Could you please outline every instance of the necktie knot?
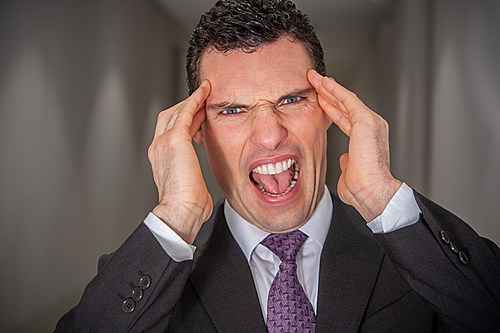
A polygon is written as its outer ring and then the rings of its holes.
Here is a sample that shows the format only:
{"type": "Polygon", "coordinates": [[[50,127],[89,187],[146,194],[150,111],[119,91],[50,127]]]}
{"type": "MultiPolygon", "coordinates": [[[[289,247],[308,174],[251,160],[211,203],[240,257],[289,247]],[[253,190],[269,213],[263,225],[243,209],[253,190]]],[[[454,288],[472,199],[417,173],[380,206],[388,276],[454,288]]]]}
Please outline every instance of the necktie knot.
{"type": "Polygon", "coordinates": [[[273,253],[279,257],[282,262],[289,261],[295,261],[297,255],[300,249],[308,237],[308,236],[299,230],[295,230],[291,232],[275,234],[270,234],[260,243],[270,249],[273,253]]]}

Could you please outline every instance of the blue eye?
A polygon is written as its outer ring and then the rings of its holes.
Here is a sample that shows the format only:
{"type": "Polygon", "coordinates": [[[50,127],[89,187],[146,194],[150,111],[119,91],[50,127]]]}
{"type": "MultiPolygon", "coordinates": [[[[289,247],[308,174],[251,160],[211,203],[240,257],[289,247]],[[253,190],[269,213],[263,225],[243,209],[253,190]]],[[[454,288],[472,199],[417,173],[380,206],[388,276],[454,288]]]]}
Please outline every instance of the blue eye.
{"type": "Polygon", "coordinates": [[[228,115],[232,115],[242,112],[242,110],[238,108],[233,108],[235,109],[229,109],[222,111],[222,114],[228,115]]]}
{"type": "Polygon", "coordinates": [[[302,98],[298,97],[294,97],[292,98],[288,98],[284,100],[282,104],[284,105],[287,104],[292,104],[297,102],[302,98]]]}

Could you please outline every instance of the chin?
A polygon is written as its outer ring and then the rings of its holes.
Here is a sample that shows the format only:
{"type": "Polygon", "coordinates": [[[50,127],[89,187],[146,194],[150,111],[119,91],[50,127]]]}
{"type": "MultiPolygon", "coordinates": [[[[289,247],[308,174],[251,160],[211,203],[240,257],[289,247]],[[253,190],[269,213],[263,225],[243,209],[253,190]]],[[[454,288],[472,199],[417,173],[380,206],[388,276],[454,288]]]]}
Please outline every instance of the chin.
{"type": "Polygon", "coordinates": [[[255,225],[266,232],[277,233],[283,233],[295,230],[299,228],[304,225],[306,221],[304,219],[300,219],[296,218],[297,219],[287,219],[280,221],[266,219],[262,222],[255,225]]]}

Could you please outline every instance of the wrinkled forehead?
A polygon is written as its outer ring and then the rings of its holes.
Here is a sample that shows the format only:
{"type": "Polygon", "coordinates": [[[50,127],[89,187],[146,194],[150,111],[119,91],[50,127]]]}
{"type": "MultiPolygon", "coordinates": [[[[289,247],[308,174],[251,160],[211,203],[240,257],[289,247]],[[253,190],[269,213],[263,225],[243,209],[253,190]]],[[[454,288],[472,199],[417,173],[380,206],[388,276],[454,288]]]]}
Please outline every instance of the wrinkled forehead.
{"type": "Polygon", "coordinates": [[[212,49],[205,52],[201,59],[200,66],[200,77],[202,81],[206,79],[210,81],[212,89],[209,100],[217,103],[219,99],[226,101],[245,99],[249,102],[259,100],[267,100],[271,101],[286,92],[301,89],[306,89],[310,87],[307,77],[307,71],[313,67],[313,63],[301,43],[291,41],[287,39],[282,39],[277,42],[266,45],[251,53],[240,50],[233,50],[226,52],[221,52],[212,49]]]}

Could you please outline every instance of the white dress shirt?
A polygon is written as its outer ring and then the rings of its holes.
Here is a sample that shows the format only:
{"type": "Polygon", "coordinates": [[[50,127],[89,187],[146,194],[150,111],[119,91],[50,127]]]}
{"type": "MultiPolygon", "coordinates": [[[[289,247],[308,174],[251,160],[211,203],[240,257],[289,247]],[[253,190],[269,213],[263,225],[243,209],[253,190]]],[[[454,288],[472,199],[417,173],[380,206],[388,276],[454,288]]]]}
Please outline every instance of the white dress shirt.
{"type": "MultiPolygon", "coordinates": [[[[226,200],[224,211],[229,228],[248,261],[253,277],[263,314],[265,320],[267,315],[267,300],[270,287],[279,268],[280,262],[279,258],[267,248],[259,243],[270,234],[249,223],[236,213],[226,200]]],[[[309,236],[299,252],[297,258],[297,273],[299,281],[304,289],[316,313],[317,306],[319,275],[319,269],[321,253],[329,228],[333,209],[332,200],[329,192],[325,185],[325,192],[316,209],[310,219],[300,230],[309,236]]],[[[412,189],[405,184],[403,184],[380,216],[366,225],[375,233],[387,233],[418,222],[420,210],[415,200],[412,189]]],[[[150,212],[144,222],[169,256],[176,261],[192,260],[195,247],[187,243],[156,216],[150,212]]]]}
{"type": "MultiPolygon", "coordinates": [[[[249,223],[236,213],[226,200],[224,210],[229,229],[242,250],[248,261],[254,280],[264,317],[267,317],[267,301],[270,288],[275,276],[278,272],[281,261],[271,250],[259,243],[270,234],[249,223]]],[[[333,204],[329,191],[325,186],[325,192],[317,207],[308,222],[298,230],[309,236],[301,248],[296,258],[298,279],[307,295],[316,314],[320,259],[323,247],[329,228],[332,215],[333,204]]]]}

